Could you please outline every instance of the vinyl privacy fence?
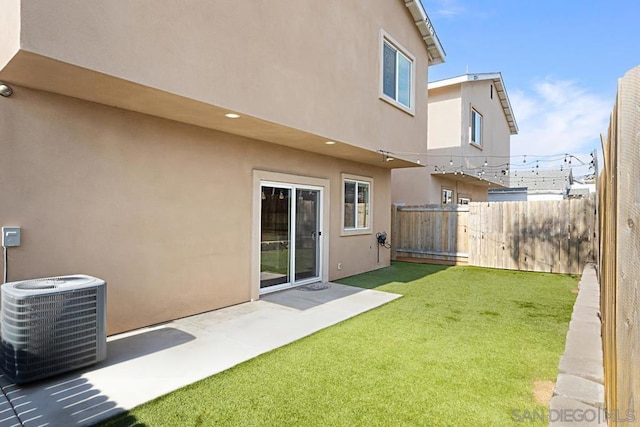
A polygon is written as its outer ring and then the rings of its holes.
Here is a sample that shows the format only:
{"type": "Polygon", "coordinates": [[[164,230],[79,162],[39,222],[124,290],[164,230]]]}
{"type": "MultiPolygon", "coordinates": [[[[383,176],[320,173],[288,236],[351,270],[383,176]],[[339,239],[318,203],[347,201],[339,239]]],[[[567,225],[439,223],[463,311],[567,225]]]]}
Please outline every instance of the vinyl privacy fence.
{"type": "Polygon", "coordinates": [[[515,270],[580,274],[586,263],[595,261],[595,200],[591,198],[554,201],[509,202],[475,202],[468,205],[405,207],[393,207],[392,258],[397,260],[450,263],[515,270]]]}

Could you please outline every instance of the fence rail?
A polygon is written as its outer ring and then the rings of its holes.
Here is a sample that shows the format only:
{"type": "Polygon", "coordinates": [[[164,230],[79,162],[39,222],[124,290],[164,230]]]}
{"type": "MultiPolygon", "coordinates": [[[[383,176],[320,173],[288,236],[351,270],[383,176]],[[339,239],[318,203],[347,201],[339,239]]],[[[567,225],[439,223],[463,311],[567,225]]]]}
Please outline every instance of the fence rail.
{"type": "Polygon", "coordinates": [[[461,206],[394,207],[392,215],[394,227],[392,258],[399,260],[453,263],[504,269],[580,274],[586,263],[595,261],[595,201],[591,198],[557,201],[507,202],[490,203],[476,202],[461,206]]]}

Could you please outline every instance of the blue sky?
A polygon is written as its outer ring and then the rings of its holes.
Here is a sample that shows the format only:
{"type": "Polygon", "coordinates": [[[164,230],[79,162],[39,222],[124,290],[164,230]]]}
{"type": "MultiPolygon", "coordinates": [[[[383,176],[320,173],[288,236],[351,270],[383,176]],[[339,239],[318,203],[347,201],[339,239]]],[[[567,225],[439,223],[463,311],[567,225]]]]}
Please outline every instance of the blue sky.
{"type": "Polygon", "coordinates": [[[551,155],[561,153],[575,154],[587,162],[591,159],[587,153],[600,148],[600,134],[606,132],[617,89],[617,79],[627,71],[640,63],[640,0],[483,0],[421,0],[447,53],[446,63],[430,67],[429,80],[434,81],[467,73],[501,72],[505,83],[519,128],[519,135],[512,137],[511,155],[551,155]]]}

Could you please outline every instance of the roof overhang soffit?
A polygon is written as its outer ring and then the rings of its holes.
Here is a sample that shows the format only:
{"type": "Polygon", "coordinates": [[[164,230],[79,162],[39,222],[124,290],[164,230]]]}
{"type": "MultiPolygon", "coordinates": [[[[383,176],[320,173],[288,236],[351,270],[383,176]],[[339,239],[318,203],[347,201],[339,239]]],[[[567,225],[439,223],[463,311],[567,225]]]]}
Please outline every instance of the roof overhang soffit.
{"type": "Polygon", "coordinates": [[[404,0],[406,6],[409,10],[418,29],[427,47],[430,63],[429,65],[434,65],[446,62],[445,61],[446,54],[443,48],[432,24],[420,0],[404,0]]]}

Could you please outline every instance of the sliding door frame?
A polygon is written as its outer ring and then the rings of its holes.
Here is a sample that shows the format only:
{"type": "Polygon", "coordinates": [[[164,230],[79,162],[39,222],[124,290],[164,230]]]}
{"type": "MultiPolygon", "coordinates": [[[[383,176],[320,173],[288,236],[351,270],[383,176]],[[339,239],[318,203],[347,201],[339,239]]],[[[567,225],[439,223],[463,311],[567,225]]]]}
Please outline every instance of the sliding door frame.
{"type": "MultiPolygon", "coordinates": [[[[321,210],[319,220],[319,230],[322,234],[321,244],[319,248],[319,277],[317,281],[325,282],[329,280],[330,206],[330,181],[327,179],[258,170],[253,170],[253,196],[251,246],[251,300],[258,300],[260,295],[260,276],[261,234],[262,184],[307,187],[321,190],[321,198],[320,202],[321,210]]],[[[308,281],[303,281],[295,285],[309,283],[308,281]]]]}

